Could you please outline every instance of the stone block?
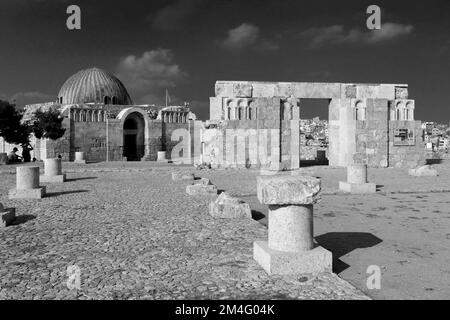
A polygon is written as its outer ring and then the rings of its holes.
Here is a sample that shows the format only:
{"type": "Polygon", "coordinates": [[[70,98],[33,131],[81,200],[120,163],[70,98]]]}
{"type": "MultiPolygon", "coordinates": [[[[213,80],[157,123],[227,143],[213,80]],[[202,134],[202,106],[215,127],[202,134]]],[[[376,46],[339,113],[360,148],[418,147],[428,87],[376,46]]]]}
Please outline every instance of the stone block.
{"type": "Polygon", "coordinates": [[[438,176],[438,173],[436,169],[432,168],[432,166],[428,165],[424,165],[426,166],[422,166],[415,168],[409,170],[409,175],[413,176],[422,177],[433,177],[438,176]]]}
{"type": "Polygon", "coordinates": [[[210,203],[210,215],[217,218],[226,218],[233,219],[252,218],[250,205],[242,200],[231,196],[225,192],[220,194],[218,198],[214,201],[210,203]]]}
{"type": "Polygon", "coordinates": [[[8,164],[8,160],[7,153],[0,153],[0,165],[6,165],[8,164]]]}
{"type": "Polygon", "coordinates": [[[206,186],[211,185],[212,185],[212,184],[209,179],[205,178],[202,178],[198,180],[194,180],[193,184],[197,184],[206,186]]]}
{"type": "Polygon", "coordinates": [[[195,178],[194,174],[185,174],[177,172],[173,172],[172,175],[172,180],[175,181],[194,181],[195,179],[195,178]]]}
{"type": "Polygon", "coordinates": [[[250,98],[252,97],[253,89],[252,85],[250,84],[242,83],[238,83],[233,85],[233,93],[234,97],[250,98]]]}
{"type": "Polygon", "coordinates": [[[289,205],[293,204],[302,205],[314,204],[318,200],[321,187],[321,180],[313,177],[299,175],[301,176],[259,176],[257,182],[257,195],[259,200],[262,204],[275,205],[289,205]]]}
{"type": "Polygon", "coordinates": [[[339,189],[342,191],[347,192],[353,194],[365,194],[376,193],[376,184],[372,183],[367,183],[359,184],[344,182],[340,181],[342,182],[339,182],[339,189]]]}
{"type": "Polygon", "coordinates": [[[17,189],[11,189],[9,192],[9,199],[41,199],[45,196],[46,192],[46,188],[47,187],[43,186],[38,188],[32,189],[23,189],[25,190],[17,189]]]}
{"type": "Polygon", "coordinates": [[[0,229],[3,228],[10,226],[14,221],[16,218],[15,208],[6,209],[0,204],[0,229]]]}
{"type": "Polygon", "coordinates": [[[316,274],[326,272],[332,272],[332,253],[324,248],[317,245],[312,250],[301,252],[287,252],[270,249],[267,242],[263,241],[254,242],[253,252],[254,258],[263,268],[269,275],[285,275],[308,274],[316,274]]]}
{"type": "Polygon", "coordinates": [[[61,174],[63,175],[53,175],[55,176],[47,175],[41,175],[40,178],[40,182],[45,183],[64,183],[66,180],[66,174],[61,174]]]}
{"type": "Polygon", "coordinates": [[[186,193],[192,196],[205,195],[217,195],[218,191],[216,186],[214,185],[213,185],[193,184],[195,185],[188,185],[186,188],[186,193]]]}

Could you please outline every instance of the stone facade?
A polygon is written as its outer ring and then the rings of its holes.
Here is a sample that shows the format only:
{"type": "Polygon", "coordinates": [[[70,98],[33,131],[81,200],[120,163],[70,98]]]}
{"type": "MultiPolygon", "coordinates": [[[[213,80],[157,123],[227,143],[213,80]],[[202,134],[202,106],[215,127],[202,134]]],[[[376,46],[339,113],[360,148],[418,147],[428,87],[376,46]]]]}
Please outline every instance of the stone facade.
{"type": "Polygon", "coordinates": [[[355,84],[333,83],[303,83],[228,81],[218,81],[215,88],[216,96],[210,99],[210,116],[215,125],[204,130],[202,135],[203,151],[203,160],[216,167],[240,167],[244,166],[271,167],[294,169],[300,167],[300,159],[310,159],[311,155],[302,155],[298,140],[298,124],[303,99],[329,99],[329,144],[328,157],[330,166],[345,167],[352,164],[363,163],[371,167],[413,167],[424,162],[420,122],[414,120],[415,101],[408,98],[408,86],[403,84],[355,84]],[[233,139],[228,133],[234,129],[239,142],[226,143],[226,138],[233,139]],[[237,148],[245,149],[245,153],[241,153],[240,158],[225,155],[237,152],[237,148]],[[264,150],[270,161],[260,156],[264,150]]]}

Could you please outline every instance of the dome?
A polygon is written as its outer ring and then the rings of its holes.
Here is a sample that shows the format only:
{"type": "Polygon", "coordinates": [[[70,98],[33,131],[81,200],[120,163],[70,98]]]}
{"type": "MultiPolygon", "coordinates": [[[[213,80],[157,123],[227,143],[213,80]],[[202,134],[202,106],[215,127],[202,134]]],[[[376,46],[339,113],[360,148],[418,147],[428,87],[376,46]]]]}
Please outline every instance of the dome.
{"type": "Polygon", "coordinates": [[[113,75],[104,70],[96,68],[92,68],[90,69],[82,70],[70,77],[64,84],[60,90],[58,96],[58,102],[62,104],[102,103],[108,104],[129,105],[133,104],[131,99],[125,87],[120,80],[113,75]]]}

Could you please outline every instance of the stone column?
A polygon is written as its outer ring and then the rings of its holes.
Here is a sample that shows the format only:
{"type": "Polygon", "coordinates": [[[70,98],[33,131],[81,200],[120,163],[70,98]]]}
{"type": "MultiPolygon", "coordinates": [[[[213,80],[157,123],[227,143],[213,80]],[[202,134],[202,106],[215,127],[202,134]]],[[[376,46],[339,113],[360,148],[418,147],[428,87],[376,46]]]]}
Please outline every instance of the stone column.
{"type": "Polygon", "coordinates": [[[40,182],[39,177],[39,167],[25,166],[21,167],[17,167],[16,180],[16,189],[9,190],[9,199],[40,199],[45,196],[46,188],[39,185],[40,182]]]}
{"type": "Polygon", "coordinates": [[[157,162],[168,162],[168,160],[166,158],[166,151],[158,151],[157,154],[157,162]]]}
{"type": "Polygon", "coordinates": [[[11,208],[4,208],[4,207],[1,202],[0,205],[0,229],[8,226],[12,224],[16,217],[15,213],[15,209],[11,208]]]}
{"type": "Polygon", "coordinates": [[[45,159],[44,162],[44,166],[45,174],[40,177],[40,181],[46,183],[64,183],[66,179],[66,175],[62,173],[62,163],[61,159],[57,158],[52,158],[50,159],[45,159]]]}
{"type": "Polygon", "coordinates": [[[0,153],[0,165],[4,165],[8,164],[8,160],[7,153],[0,153]]]}
{"type": "Polygon", "coordinates": [[[376,193],[376,184],[372,183],[368,183],[367,174],[367,165],[363,164],[356,164],[347,166],[347,182],[339,182],[339,187],[342,191],[354,194],[359,194],[376,193]]]}
{"type": "Polygon", "coordinates": [[[259,176],[257,183],[257,192],[258,198],[261,203],[269,205],[269,220],[268,241],[258,241],[254,243],[254,258],[264,269],[269,274],[281,274],[279,275],[331,272],[332,268],[332,253],[314,243],[313,235],[313,204],[318,200],[322,182],[316,178],[305,176],[259,176]]]}
{"type": "Polygon", "coordinates": [[[81,164],[86,164],[85,156],[84,152],[75,152],[75,159],[74,163],[81,164]]]}

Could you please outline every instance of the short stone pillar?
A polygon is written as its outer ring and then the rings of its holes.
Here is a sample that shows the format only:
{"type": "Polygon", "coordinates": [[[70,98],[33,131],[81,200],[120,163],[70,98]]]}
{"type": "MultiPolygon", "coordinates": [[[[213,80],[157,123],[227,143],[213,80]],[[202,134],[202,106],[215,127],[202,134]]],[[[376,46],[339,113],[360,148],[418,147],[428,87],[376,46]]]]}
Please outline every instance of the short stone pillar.
{"type": "Polygon", "coordinates": [[[313,237],[313,204],[318,200],[322,182],[317,178],[306,176],[259,176],[257,183],[257,192],[258,198],[261,203],[269,205],[269,219],[268,242],[262,241],[254,242],[254,258],[263,268],[269,274],[287,275],[292,274],[313,274],[332,271],[332,253],[315,243],[313,237]]]}
{"type": "Polygon", "coordinates": [[[39,167],[25,166],[21,167],[17,167],[16,171],[16,189],[9,190],[9,199],[40,199],[44,197],[46,193],[46,188],[40,186],[39,171],[39,167]]]}
{"type": "Polygon", "coordinates": [[[4,207],[1,202],[0,205],[0,229],[6,227],[7,227],[12,224],[16,217],[15,210],[16,209],[10,208],[4,208],[4,207]]]}
{"type": "Polygon", "coordinates": [[[339,187],[342,191],[354,194],[361,194],[376,193],[376,183],[368,183],[367,174],[367,165],[363,164],[354,164],[356,165],[351,165],[347,167],[347,182],[339,182],[339,187]]]}
{"type": "Polygon", "coordinates": [[[40,176],[40,181],[46,183],[64,183],[66,179],[66,175],[62,173],[62,160],[58,158],[53,158],[49,159],[45,159],[44,162],[44,170],[45,174],[40,176]]]}
{"type": "Polygon", "coordinates": [[[85,156],[84,152],[75,152],[75,159],[74,163],[81,164],[86,164],[85,156]]]}
{"type": "Polygon", "coordinates": [[[6,165],[8,164],[8,160],[7,153],[0,153],[0,165],[6,165]]]}
{"type": "Polygon", "coordinates": [[[157,162],[168,162],[168,160],[166,158],[166,151],[158,151],[157,154],[157,162]]]}

